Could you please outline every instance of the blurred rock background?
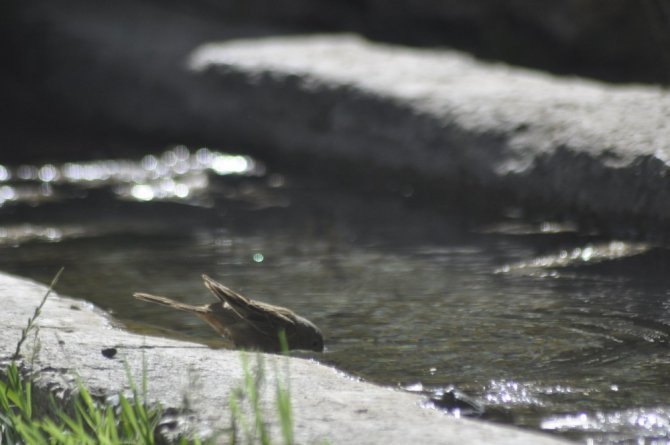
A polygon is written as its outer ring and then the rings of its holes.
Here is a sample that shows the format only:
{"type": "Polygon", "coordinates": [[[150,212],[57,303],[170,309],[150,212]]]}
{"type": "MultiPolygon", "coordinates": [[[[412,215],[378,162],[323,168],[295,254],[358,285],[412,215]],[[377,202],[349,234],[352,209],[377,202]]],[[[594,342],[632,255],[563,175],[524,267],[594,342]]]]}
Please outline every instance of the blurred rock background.
{"type": "MultiPolygon", "coordinates": [[[[0,5],[0,48],[5,59],[0,68],[0,104],[5,131],[0,141],[6,161],[40,153],[40,134],[64,133],[68,140],[68,152],[76,146],[74,139],[82,138],[90,156],[98,156],[124,149],[128,144],[124,139],[137,141],[139,136],[158,145],[173,141],[175,135],[189,140],[190,134],[161,135],[147,127],[120,128],[106,116],[97,116],[96,100],[102,100],[95,90],[98,79],[119,74],[108,70],[100,59],[124,59],[118,54],[105,54],[95,48],[95,39],[82,39],[83,35],[92,36],[136,30],[146,23],[145,34],[128,35],[126,48],[121,45],[115,50],[133,52],[132,39],[161,38],[166,52],[180,52],[174,46],[193,44],[209,35],[221,39],[248,36],[317,32],[356,32],[372,40],[425,47],[448,47],[467,51],[481,58],[563,74],[589,77],[611,82],[669,84],[670,80],[670,3],[665,0],[495,0],[398,0],[391,4],[377,0],[290,0],[200,0],[188,2],[173,0],[117,1],[113,2],[70,0],[51,2],[44,0],[5,0],[0,5]],[[173,40],[152,32],[152,27],[164,20],[174,25],[180,19],[185,24],[173,40]],[[86,107],[69,108],[63,96],[85,94],[91,103],[86,107]],[[66,70],[71,78],[80,78],[81,91],[63,90],[62,76],[66,70]],[[203,29],[192,41],[184,41],[184,35],[203,29]],[[90,153],[90,137],[98,142],[95,152],[90,153]]],[[[121,75],[114,81],[127,83],[138,80],[121,75]]],[[[51,137],[48,150],[58,154],[51,137]]]]}

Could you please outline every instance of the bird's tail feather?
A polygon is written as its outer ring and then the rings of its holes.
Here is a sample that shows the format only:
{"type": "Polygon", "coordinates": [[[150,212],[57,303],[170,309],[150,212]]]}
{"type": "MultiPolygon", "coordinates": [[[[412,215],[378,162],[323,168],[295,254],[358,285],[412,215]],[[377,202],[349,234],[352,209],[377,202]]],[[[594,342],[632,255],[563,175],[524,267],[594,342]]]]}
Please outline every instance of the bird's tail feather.
{"type": "Polygon", "coordinates": [[[188,312],[207,312],[207,308],[200,306],[195,306],[183,303],[178,302],[168,298],[144,293],[134,293],[133,296],[137,299],[161,305],[188,312]]]}

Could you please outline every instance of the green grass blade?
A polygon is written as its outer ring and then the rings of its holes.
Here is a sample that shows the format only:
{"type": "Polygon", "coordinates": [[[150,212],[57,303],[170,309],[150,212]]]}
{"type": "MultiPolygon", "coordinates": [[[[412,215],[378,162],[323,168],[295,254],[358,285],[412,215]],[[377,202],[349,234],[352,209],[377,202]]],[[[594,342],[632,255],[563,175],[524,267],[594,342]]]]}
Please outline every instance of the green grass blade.
{"type": "Polygon", "coordinates": [[[12,361],[13,360],[19,359],[21,347],[27,338],[29,333],[34,327],[34,321],[38,318],[45,303],[59,279],[61,275],[64,270],[64,267],[61,267],[52,280],[46,292],[38,306],[36,308],[32,316],[28,320],[26,328],[22,330],[20,339],[17,343],[15,351],[12,357],[12,361]]]}
{"type": "Polygon", "coordinates": [[[282,434],[286,445],[294,445],[293,422],[293,417],[290,396],[290,392],[278,382],[277,385],[276,397],[277,407],[279,415],[282,434]]]}
{"type": "Polygon", "coordinates": [[[121,395],[120,398],[121,413],[122,417],[122,422],[127,425],[126,431],[131,433],[129,437],[135,436],[140,429],[138,422],[131,405],[128,400],[125,396],[121,395]]]}

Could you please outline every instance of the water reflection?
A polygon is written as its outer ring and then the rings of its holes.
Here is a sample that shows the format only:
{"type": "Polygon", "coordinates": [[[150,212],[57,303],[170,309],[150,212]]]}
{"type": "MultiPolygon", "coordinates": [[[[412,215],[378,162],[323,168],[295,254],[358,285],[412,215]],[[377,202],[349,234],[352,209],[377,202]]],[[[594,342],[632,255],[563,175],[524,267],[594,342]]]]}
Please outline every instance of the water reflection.
{"type": "Polygon", "coordinates": [[[0,245],[11,245],[16,246],[29,241],[42,241],[55,242],[60,241],[65,237],[74,237],[82,234],[85,231],[80,227],[63,227],[43,226],[28,224],[23,224],[19,225],[12,225],[0,226],[0,245]]]}
{"type": "Polygon", "coordinates": [[[542,406],[541,400],[533,395],[533,391],[531,387],[522,383],[514,381],[498,381],[494,380],[490,382],[484,396],[485,401],[491,405],[503,405],[507,406],[514,405],[529,405],[542,406]]]}
{"type": "Polygon", "coordinates": [[[22,183],[5,184],[0,186],[0,205],[11,202],[28,202],[37,203],[49,200],[67,198],[67,194],[60,195],[54,192],[55,186],[72,185],[88,188],[112,185],[115,193],[121,198],[141,201],[168,200],[184,201],[207,189],[209,183],[208,172],[221,176],[228,175],[261,175],[264,167],[250,157],[222,153],[205,148],[201,148],[193,152],[184,146],[177,146],[158,155],[147,155],[138,161],[128,160],[107,160],[90,162],[35,165],[22,165],[14,169],[0,165],[0,183],[7,183],[15,177],[22,183]]]}
{"type": "Polygon", "coordinates": [[[551,417],[543,421],[541,425],[543,429],[550,431],[564,432],[571,431],[579,431],[592,437],[589,443],[643,443],[664,444],[668,443],[668,432],[670,428],[670,415],[667,408],[658,407],[656,408],[638,408],[622,411],[589,413],[583,412],[575,414],[551,417]],[[647,440],[639,440],[637,436],[642,430],[647,440]]]}
{"type": "Polygon", "coordinates": [[[11,175],[8,169],[5,167],[1,165],[0,166],[0,182],[6,181],[10,179],[11,179],[11,175]]]}
{"type": "Polygon", "coordinates": [[[539,270],[548,270],[558,268],[562,268],[573,267],[588,263],[591,264],[610,261],[633,256],[641,254],[649,251],[651,247],[648,243],[615,241],[611,241],[606,243],[592,244],[588,244],[584,246],[575,247],[569,250],[563,249],[554,254],[539,257],[503,266],[495,270],[498,273],[505,273],[522,271],[526,273],[533,273],[539,270]]]}

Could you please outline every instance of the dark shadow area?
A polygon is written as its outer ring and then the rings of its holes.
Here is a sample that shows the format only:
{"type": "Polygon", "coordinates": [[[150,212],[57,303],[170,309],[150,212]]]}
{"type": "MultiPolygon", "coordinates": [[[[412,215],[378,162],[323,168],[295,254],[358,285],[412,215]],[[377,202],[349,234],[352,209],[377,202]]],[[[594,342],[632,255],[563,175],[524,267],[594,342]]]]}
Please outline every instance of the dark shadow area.
{"type": "Polygon", "coordinates": [[[371,39],[405,45],[449,47],[468,51],[479,57],[558,73],[584,76],[614,82],[646,82],[669,84],[670,75],[670,6],[662,0],[639,0],[560,2],[526,0],[515,2],[481,0],[464,3],[423,0],[419,2],[403,1],[388,4],[371,0],[363,0],[304,2],[270,2],[263,0],[248,2],[221,2],[203,0],[186,6],[175,2],[161,2],[161,5],[195,15],[210,14],[224,20],[249,21],[299,29],[305,32],[332,32],[349,31],[359,33],[371,39]]]}
{"type": "Polygon", "coordinates": [[[1,136],[2,161],[11,163],[95,159],[120,157],[148,150],[161,150],[173,143],[251,145],[244,150],[254,150],[253,144],[246,144],[232,133],[229,141],[209,137],[207,133],[191,126],[187,115],[166,132],[163,110],[185,107],[186,98],[171,88],[170,77],[181,71],[191,51],[202,44],[215,41],[287,35],[304,32],[304,27],[280,22],[271,23],[252,17],[219,17],[205,6],[170,3],[121,1],[117,2],[66,0],[56,5],[39,0],[23,2],[11,0],[3,3],[0,10],[0,48],[10,61],[0,67],[0,117],[4,122],[1,136]],[[99,103],[113,103],[117,94],[123,97],[116,109],[131,104],[149,118],[145,122],[122,123],[100,107],[99,103]],[[135,62],[137,48],[144,40],[157,43],[141,64],[135,62]],[[161,70],[168,80],[162,83],[144,75],[147,70],[161,70]],[[110,63],[122,64],[127,60],[134,64],[132,69],[110,63]]]}
{"type": "Polygon", "coordinates": [[[209,14],[224,20],[251,21],[300,29],[305,32],[356,32],[375,40],[407,45],[438,47],[445,46],[470,52],[479,57],[563,74],[584,76],[614,82],[633,82],[670,83],[670,5],[662,0],[637,0],[560,2],[527,0],[514,2],[501,2],[493,0],[480,0],[468,2],[416,1],[405,0],[389,4],[373,0],[272,2],[264,0],[219,2],[210,0],[202,0],[187,6],[177,2],[160,2],[161,6],[172,8],[194,15],[209,14]]]}

